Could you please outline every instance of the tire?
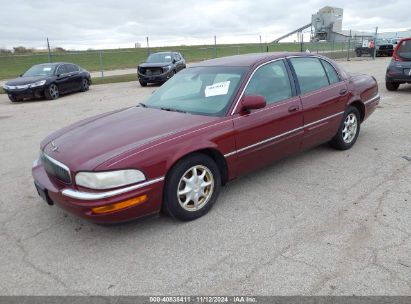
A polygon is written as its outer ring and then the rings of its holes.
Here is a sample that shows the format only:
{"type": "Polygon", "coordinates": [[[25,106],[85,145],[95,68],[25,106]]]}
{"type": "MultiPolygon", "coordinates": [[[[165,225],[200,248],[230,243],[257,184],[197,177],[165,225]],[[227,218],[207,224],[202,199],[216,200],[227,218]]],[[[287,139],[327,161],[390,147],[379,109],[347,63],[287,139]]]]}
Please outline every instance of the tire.
{"type": "Polygon", "coordinates": [[[19,100],[15,97],[12,95],[8,95],[9,100],[14,103],[18,102],[19,100]]]}
{"type": "Polygon", "coordinates": [[[356,53],[357,57],[361,57],[362,56],[362,52],[360,50],[356,50],[356,53]]]}
{"type": "Polygon", "coordinates": [[[81,92],[85,92],[89,90],[89,86],[90,84],[88,79],[87,78],[83,78],[82,80],[81,87],[81,92]]]}
{"type": "Polygon", "coordinates": [[[395,82],[390,82],[386,81],[386,89],[389,91],[396,91],[399,87],[400,84],[395,82]]]}
{"type": "Polygon", "coordinates": [[[54,100],[58,98],[59,98],[59,90],[56,84],[52,83],[45,89],[44,93],[47,100],[54,100]]]}
{"type": "Polygon", "coordinates": [[[190,221],[198,218],[206,214],[215,202],[219,194],[221,186],[221,176],[220,171],[215,162],[208,156],[200,153],[196,153],[188,156],[177,162],[169,172],[166,177],[164,197],[163,210],[171,216],[182,221],[190,221]]]}
{"type": "Polygon", "coordinates": [[[139,82],[142,87],[146,87],[147,86],[147,82],[146,82],[139,80],[139,82]]]}
{"type": "Polygon", "coordinates": [[[337,133],[334,137],[330,142],[330,145],[334,148],[340,150],[347,150],[351,148],[355,143],[358,137],[360,130],[360,113],[356,107],[350,106],[346,111],[344,115],[337,133]]]}

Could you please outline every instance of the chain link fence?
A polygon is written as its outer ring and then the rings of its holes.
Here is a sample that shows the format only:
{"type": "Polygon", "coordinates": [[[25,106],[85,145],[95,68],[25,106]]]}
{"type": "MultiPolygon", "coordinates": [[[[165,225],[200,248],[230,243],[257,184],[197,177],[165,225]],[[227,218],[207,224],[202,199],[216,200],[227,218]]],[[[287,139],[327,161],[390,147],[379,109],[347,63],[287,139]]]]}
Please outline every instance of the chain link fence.
{"type": "MultiPolygon", "coordinates": [[[[321,54],[330,58],[335,59],[350,60],[358,55],[357,51],[359,47],[363,47],[376,37],[370,34],[359,36],[355,35],[347,36],[344,41],[338,41],[327,42],[323,41],[309,42],[275,43],[231,44],[197,45],[193,46],[161,47],[105,50],[74,51],[55,51],[50,53],[50,60],[53,62],[72,62],[92,72],[99,72],[98,76],[105,76],[106,72],[112,70],[131,69],[135,69],[139,63],[145,60],[149,54],[154,52],[171,50],[180,52],[188,63],[195,62],[220,57],[252,53],[271,52],[308,52],[321,54]]],[[[37,52],[35,53],[22,55],[10,54],[0,56],[0,79],[14,78],[16,75],[20,75],[32,65],[49,62],[49,54],[46,52],[37,52]]],[[[369,50],[367,55],[366,51],[361,56],[372,59],[376,55],[374,51],[369,50]]],[[[131,70],[123,72],[131,73],[131,70]]]]}

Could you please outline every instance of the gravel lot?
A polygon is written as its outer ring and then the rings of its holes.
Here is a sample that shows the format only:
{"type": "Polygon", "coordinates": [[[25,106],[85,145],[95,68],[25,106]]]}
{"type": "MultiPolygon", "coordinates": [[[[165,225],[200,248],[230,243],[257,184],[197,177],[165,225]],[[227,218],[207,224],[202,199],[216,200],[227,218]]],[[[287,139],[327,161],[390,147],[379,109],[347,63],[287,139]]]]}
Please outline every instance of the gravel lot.
{"type": "Polygon", "coordinates": [[[411,86],[405,86],[395,93],[387,92],[383,84],[385,69],[389,59],[341,62],[349,71],[373,74],[379,79],[382,99],[379,109],[364,123],[357,144],[350,151],[338,152],[325,145],[279,162],[229,184],[223,189],[219,201],[207,216],[189,223],[182,223],[163,216],[109,227],[90,224],[55,207],[50,207],[39,198],[32,183],[31,164],[38,154],[39,142],[50,132],[85,117],[123,107],[131,106],[145,99],[156,87],[141,88],[137,82],[93,86],[89,92],[69,95],[54,101],[37,101],[11,104],[5,95],[0,95],[1,176],[0,221],[0,295],[179,295],[183,294],[222,295],[242,294],[263,295],[411,295],[411,86]]]}

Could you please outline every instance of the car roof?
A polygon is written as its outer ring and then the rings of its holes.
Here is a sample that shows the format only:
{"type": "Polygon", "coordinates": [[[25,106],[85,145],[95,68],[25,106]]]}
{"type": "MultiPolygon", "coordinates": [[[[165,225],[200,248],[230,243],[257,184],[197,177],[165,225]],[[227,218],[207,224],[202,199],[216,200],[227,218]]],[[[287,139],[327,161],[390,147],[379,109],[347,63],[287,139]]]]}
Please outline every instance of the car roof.
{"type": "Polygon", "coordinates": [[[269,53],[258,53],[239,55],[218,58],[204,61],[196,63],[191,65],[193,67],[220,66],[245,67],[250,67],[258,63],[277,59],[292,56],[300,56],[307,57],[311,56],[310,53],[302,52],[271,52],[269,53]]]}
{"type": "Polygon", "coordinates": [[[73,64],[75,63],[63,62],[50,62],[52,63],[47,63],[35,64],[38,65],[48,65],[55,66],[63,64],[73,64]]]}

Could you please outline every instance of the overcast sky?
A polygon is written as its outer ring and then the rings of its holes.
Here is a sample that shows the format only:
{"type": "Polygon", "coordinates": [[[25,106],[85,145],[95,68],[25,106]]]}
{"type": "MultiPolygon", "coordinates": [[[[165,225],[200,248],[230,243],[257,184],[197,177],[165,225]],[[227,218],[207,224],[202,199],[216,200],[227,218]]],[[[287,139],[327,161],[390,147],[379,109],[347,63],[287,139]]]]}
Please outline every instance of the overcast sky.
{"type": "Polygon", "coordinates": [[[399,31],[411,28],[410,7],[410,0],[363,0],[359,1],[285,0],[161,0],[68,0],[64,1],[58,0],[0,0],[0,46],[9,48],[19,45],[29,47],[44,48],[46,37],[49,37],[52,47],[58,46],[71,49],[134,47],[134,43],[138,42],[145,46],[145,37],[149,36],[151,46],[193,44],[212,44],[215,34],[219,43],[258,42],[261,34],[264,42],[269,42],[289,31],[311,22],[311,15],[326,5],[344,8],[343,29],[373,31],[377,25],[381,31],[399,31]]]}

